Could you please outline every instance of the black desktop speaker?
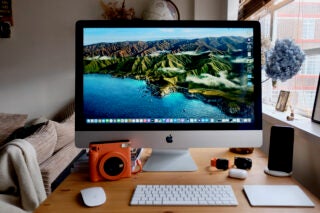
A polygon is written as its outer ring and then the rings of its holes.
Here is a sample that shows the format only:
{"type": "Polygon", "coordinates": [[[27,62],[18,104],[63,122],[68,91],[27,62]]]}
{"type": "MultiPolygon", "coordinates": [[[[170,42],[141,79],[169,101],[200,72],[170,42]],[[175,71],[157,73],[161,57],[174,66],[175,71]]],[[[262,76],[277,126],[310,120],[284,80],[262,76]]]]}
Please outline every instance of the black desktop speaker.
{"type": "Polygon", "coordinates": [[[270,134],[270,142],[268,162],[268,167],[264,170],[267,174],[275,176],[290,176],[292,173],[293,150],[294,144],[294,128],[287,126],[272,126],[270,134]]]}

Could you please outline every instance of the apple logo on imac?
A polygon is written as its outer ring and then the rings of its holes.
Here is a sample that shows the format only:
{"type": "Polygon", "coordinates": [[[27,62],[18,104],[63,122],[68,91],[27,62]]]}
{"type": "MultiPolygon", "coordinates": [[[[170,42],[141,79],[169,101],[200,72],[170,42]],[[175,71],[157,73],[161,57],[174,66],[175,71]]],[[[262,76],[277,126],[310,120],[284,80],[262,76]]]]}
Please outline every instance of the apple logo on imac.
{"type": "Polygon", "coordinates": [[[172,143],[173,142],[173,138],[171,134],[167,136],[166,137],[166,142],[168,143],[172,143]]]}

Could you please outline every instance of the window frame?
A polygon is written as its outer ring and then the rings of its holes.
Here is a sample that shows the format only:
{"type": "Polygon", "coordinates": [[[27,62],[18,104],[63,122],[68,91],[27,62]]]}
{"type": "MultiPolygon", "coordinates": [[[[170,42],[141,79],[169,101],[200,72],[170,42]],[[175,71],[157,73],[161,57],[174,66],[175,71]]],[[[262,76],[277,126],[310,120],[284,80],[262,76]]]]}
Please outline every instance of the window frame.
{"type": "MultiPolygon", "coordinates": [[[[273,0],[248,17],[246,20],[256,20],[260,21],[268,16],[270,16],[270,23],[268,31],[270,32],[263,34],[265,33],[261,32],[261,35],[267,35],[271,42],[274,42],[276,39],[276,32],[274,31],[276,23],[276,12],[280,9],[295,1],[296,0],[273,0]]],[[[316,56],[320,57],[320,47],[314,47],[316,48],[304,49],[303,50],[305,53],[306,57],[306,61],[309,56],[316,56]]],[[[311,118],[313,108],[312,107],[311,111],[307,111],[305,108],[297,108],[296,110],[295,108],[295,113],[299,114],[306,117],[311,118]]],[[[277,97],[277,94],[272,94],[276,91],[273,90],[271,96],[272,97],[263,98],[263,103],[269,105],[275,105],[276,103],[275,97],[277,97]],[[269,100],[271,99],[272,101],[269,100]]],[[[305,38],[303,34],[300,35],[301,39],[305,39],[307,40],[310,38],[305,38]]],[[[302,69],[306,66],[304,61],[304,63],[301,69],[302,69]]],[[[306,93],[308,93],[308,90],[305,90],[306,93]]],[[[318,75],[315,72],[314,75],[318,75]]],[[[311,73],[307,73],[310,74],[311,76],[311,73]]],[[[304,73],[299,73],[302,74],[304,73]]]]}

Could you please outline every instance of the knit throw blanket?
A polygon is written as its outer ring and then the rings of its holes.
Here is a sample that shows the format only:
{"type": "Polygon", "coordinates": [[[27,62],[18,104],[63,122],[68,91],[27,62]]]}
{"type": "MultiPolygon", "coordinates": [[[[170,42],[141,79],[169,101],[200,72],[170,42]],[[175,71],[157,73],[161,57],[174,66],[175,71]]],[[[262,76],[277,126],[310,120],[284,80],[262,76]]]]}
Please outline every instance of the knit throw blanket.
{"type": "Polygon", "coordinates": [[[22,139],[16,139],[0,147],[0,207],[1,205],[0,213],[5,212],[31,212],[35,210],[44,199],[45,201],[46,195],[38,162],[35,150],[30,143],[22,139]]]}

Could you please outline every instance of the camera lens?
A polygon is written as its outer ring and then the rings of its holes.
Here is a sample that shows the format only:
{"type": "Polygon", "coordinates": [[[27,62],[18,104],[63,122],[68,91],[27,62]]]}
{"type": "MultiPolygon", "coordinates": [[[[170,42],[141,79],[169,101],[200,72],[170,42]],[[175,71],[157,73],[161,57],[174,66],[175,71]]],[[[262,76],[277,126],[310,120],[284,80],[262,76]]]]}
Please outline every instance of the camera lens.
{"type": "Polygon", "coordinates": [[[104,169],[105,173],[111,176],[116,176],[120,174],[123,171],[124,167],[124,163],[120,158],[114,157],[110,157],[112,158],[107,159],[104,164],[104,169]]]}

